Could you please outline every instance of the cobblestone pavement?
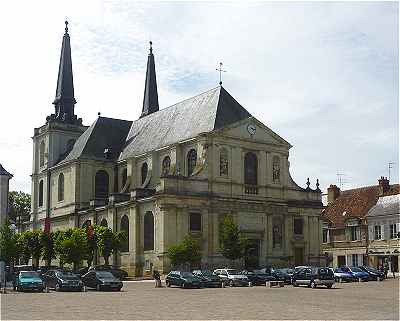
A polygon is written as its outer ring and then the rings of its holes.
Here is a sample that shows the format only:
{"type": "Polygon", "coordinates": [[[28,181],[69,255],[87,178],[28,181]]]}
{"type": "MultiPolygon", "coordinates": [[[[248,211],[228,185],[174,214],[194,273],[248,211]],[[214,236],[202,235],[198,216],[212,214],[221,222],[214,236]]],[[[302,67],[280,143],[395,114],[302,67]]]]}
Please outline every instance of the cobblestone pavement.
{"type": "Polygon", "coordinates": [[[34,293],[19,293],[11,292],[1,295],[1,320],[14,319],[23,320],[32,319],[85,320],[100,319],[104,320],[129,319],[314,319],[355,319],[370,320],[399,319],[399,280],[388,279],[383,282],[373,282],[344,284],[335,284],[334,289],[298,287],[286,286],[282,288],[252,287],[234,288],[201,289],[155,288],[152,282],[124,282],[123,292],[102,292],[92,291],[77,293],[66,292],[34,293]]]}

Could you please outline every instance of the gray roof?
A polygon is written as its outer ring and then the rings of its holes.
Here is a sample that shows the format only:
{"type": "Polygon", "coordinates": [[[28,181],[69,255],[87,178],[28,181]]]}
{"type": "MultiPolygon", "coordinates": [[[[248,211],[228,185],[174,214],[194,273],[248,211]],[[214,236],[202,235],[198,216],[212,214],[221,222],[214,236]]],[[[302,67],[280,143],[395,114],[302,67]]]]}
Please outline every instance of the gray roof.
{"type": "Polygon", "coordinates": [[[11,179],[13,176],[13,175],[6,171],[2,165],[0,163],[0,176],[9,176],[11,179]]]}
{"type": "Polygon", "coordinates": [[[201,133],[208,132],[222,128],[239,121],[251,117],[251,114],[245,109],[221,86],[220,86],[199,95],[183,101],[162,110],[152,113],[133,122],[127,138],[126,146],[118,159],[123,160],[135,156],[175,143],[194,137],[201,133]]]}
{"type": "Polygon", "coordinates": [[[76,159],[84,159],[105,160],[104,151],[108,148],[111,152],[110,160],[116,160],[118,157],[123,147],[132,122],[130,121],[102,117],[98,117],[96,121],[81,135],[75,143],[73,149],[61,163],[76,159]]]}
{"type": "Polygon", "coordinates": [[[369,217],[379,216],[400,214],[400,194],[395,194],[397,195],[384,196],[379,198],[376,204],[369,211],[367,215],[369,217]]]}

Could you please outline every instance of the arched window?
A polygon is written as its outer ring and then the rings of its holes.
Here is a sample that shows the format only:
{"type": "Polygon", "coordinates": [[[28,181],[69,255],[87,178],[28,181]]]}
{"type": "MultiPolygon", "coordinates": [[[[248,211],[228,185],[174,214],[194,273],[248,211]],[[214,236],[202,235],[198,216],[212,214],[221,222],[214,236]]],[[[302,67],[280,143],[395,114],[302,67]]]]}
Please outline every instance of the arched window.
{"type": "Polygon", "coordinates": [[[64,177],[63,173],[60,173],[58,177],[58,201],[63,201],[64,199],[64,177]]]}
{"type": "Polygon", "coordinates": [[[228,164],[229,166],[228,159],[228,152],[226,148],[221,148],[220,151],[220,176],[228,176],[229,171],[228,170],[228,164]]]}
{"type": "Polygon", "coordinates": [[[167,157],[164,157],[162,164],[162,175],[164,176],[169,174],[170,170],[171,160],[169,156],[165,156],[167,157]]]}
{"type": "Polygon", "coordinates": [[[126,234],[126,241],[123,245],[121,251],[124,252],[128,252],[129,250],[129,220],[127,215],[124,215],[121,220],[120,226],[120,230],[125,232],[126,234]]]}
{"type": "Polygon", "coordinates": [[[148,171],[148,166],[146,162],[145,161],[142,165],[141,170],[141,184],[143,185],[145,182],[147,177],[148,171]]]}
{"type": "Polygon", "coordinates": [[[154,217],[152,212],[147,212],[144,217],[144,250],[154,250],[154,217]]]}
{"type": "Polygon", "coordinates": [[[95,178],[95,198],[107,198],[109,193],[109,176],[107,172],[103,170],[101,170],[96,173],[95,178]]]}
{"type": "Polygon", "coordinates": [[[121,185],[122,189],[125,185],[127,180],[127,168],[124,168],[122,172],[122,178],[121,183],[122,181],[122,187],[121,185]]]}
{"type": "Polygon", "coordinates": [[[257,157],[254,153],[250,152],[249,152],[245,155],[244,166],[244,183],[247,185],[257,185],[257,170],[258,164],[257,157]]]}
{"type": "Polygon", "coordinates": [[[278,156],[274,156],[273,159],[273,182],[279,182],[280,180],[280,160],[278,156]]]}
{"type": "Polygon", "coordinates": [[[39,185],[39,190],[38,205],[39,207],[43,206],[43,180],[40,180],[39,185]]]}
{"type": "Polygon", "coordinates": [[[188,152],[187,157],[188,175],[188,176],[192,175],[196,166],[197,158],[197,153],[195,149],[192,149],[188,152]]]}
{"type": "Polygon", "coordinates": [[[104,217],[101,221],[100,226],[107,227],[108,227],[108,223],[106,219],[104,217]]]}
{"type": "Polygon", "coordinates": [[[39,153],[39,159],[40,167],[44,166],[45,150],[45,143],[43,139],[40,144],[39,153]]]}

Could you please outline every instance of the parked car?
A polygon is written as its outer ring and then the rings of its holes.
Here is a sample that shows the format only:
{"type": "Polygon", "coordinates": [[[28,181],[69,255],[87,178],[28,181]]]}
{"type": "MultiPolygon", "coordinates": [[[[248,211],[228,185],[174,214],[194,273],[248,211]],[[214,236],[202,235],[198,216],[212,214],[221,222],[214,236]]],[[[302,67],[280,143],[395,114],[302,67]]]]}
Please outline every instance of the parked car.
{"type": "Polygon", "coordinates": [[[312,288],[315,288],[320,285],[326,286],[327,288],[331,288],[335,282],[334,278],[334,274],[329,268],[323,267],[308,267],[299,270],[293,274],[292,278],[292,282],[293,286],[297,287],[299,285],[306,285],[312,288]]]}
{"type": "Polygon", "coordinates": [[[352,273],[356,281],[360,279],[362,280],[360,281],[365,281],[365,282],[369,280],[369,274],[358,267],[352,267],[345,266],[341,267],[343,271],[352,273]]]}
{"type": "Polygon", "coordinates": [[[47,272],[47,271],[52,270],[64,270],[63,268],[56,266],[40,266],[37,270],[37,271],[41,276],[47,272]]]}
{"type": "Polygon", "coordinates": [[[222,282],[218,276],[212,273],[214,272],[207,270],[195,270],[192,272],[194,276],[200,279],[203,287],[222,287],[222,282]]]}
{"type": "Polygon", "coordinates": [[[99,291],[108,289],[111,290],[115,290],[120,291],[124,284],[109,271],[100,271],[92,270],[80,277],[84,285],[91,288],[94,288],[99,291]]]}
{"type": "Polygon", "coordinates": [[[33,271],[22,271],[18,273],[18,274],[15,281],[15,288],[17,291],[34,290],[41,292],[43,291],[45,287],[44,283],[37,272],[33,271]]]}
{"type": "Polygon", "coordinates": [[[80,279],[79,276],[71,272],[55,269],[46,272],[41,275],[41,277],[44,282],[49,288],[53,288],[57,291],[67,290],[78,291],[83,291],[83,283],[80,279]]]}
{"type": "Polygon", "coordinates": [[[128,276],[128,273],[117,266],[111,265],[96,265],[98,266],[87,267],[83,267],[85,268],[78,269],[77,273],[80,275],[83,275],[90,271],[94,270],[95,271],[107,271],[111,273],[117,278],[120,280],[122,280],[128,276]]]}
{"type": "Polygon", "coordinates": [[[238,271],[234,269],[218,269],[214,270],[214,272],[224,283],[225,284],[231,286],[248,286],[249,284],[249,280],[247,276],[238,271]]]}
{"type": "Polygon", "coordinates": [[[172,285],[178,286],[182,288],[200,288],[202,287],[202,283],[200,279],[191,273],[190,272],[178,271],[171,271],[166,277],[165,282],[167,287],[169,287],[172,285]]]}
{"type": "Polygon", "coordinates": [[[273,274],[276,280],[283,281],[288,284],[291,284],[292,282],[292,277],[294,273],[294,270],[290,268],[278,268],[280,269],[275,269],[273,272],[273,274]]]}
{"type": "Polygon", "coordinates": [[[350,282],[355,281],[355,277],[354,276],[351,272],[343,270],[342,268],[336,268],[334,271],[334,275],[336,283],[337,282],[341,281],[344,282],[350,282]]]}
{"type": "Polygon", "coordinates": [[[384,272],[382,272],[372,267],[368,266],[360,266],[359,268],[364,271],[368,273],[369,274],[369,278],[370,280],[383,281],[384,279],[384,272]]]}
{"type": "Polygon", "coordinates": [[[254,285],[266,285],[266,282],[276,280],[276,279],[273,275],[269,275],[264,272],[265,271],[259,270],[245,270],[241,272],[241,273],[246,276],[253,286],[254,285]]]}

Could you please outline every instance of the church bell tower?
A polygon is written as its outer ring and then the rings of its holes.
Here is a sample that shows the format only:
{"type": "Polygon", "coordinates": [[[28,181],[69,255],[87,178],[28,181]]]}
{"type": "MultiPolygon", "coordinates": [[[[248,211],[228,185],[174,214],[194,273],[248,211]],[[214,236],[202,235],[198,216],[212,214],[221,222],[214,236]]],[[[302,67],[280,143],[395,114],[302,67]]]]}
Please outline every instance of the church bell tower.
{"type": "Polygon", "coordinates": [[[76,101],[74,95],[70,37],[68,31],[68,22],[65,20],[65,31],[63,36],[59,66],[55,98],[53,104],[55,109],[55,113],[46,117],[46,122],[43,126],[34,129],[33,142],[32,190],[31,220],[35,221],[34,228],[40,228],[44,223],[44,219],[50,215],[50,196],[51,168],[65,158],[72,149],[76,140],[80,137],[87,127],[82,125],[82,119],[75,116],[75,107],[76,101]]]}

